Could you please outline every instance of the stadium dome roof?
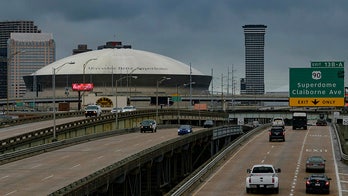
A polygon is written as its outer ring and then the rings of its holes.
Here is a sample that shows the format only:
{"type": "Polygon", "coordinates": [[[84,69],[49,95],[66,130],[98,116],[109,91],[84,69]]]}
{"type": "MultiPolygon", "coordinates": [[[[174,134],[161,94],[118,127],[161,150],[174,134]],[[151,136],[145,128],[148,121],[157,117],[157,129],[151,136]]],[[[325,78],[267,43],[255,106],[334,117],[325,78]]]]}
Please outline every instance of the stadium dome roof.
{"type": "MultiPolygon", "coordinates": [[[[96,50],[73,55],[59,60],[44,67],[31,74],[32,75],[53,75],[53,68],[55,68],[55,75],[65,75],[84,74],[82,73],[89,74],[143,74],[180,75],[186,75],[190,74],[190,67],[183,63],[168,57],[161,55],[145,51],[130,49],[115,49],[105,48],[107,49],[96,50]],[[69,62],[74,62],[74,64],[70,64],[69,62]]],[[[191,67],[192,75],[204,75],[199,71],[191,67]]]]}

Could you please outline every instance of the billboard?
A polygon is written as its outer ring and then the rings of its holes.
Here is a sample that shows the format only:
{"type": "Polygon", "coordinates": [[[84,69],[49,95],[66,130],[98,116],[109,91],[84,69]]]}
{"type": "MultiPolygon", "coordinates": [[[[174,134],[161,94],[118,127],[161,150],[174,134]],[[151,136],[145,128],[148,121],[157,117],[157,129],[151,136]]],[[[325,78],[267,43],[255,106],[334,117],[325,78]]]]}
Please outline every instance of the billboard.
{"type": "Polygon", "coordinates": [[[94,87],[93,83],[73,83],[72,86],[72,90],[75,91],[89,91],[93,90],[94,87]]]}

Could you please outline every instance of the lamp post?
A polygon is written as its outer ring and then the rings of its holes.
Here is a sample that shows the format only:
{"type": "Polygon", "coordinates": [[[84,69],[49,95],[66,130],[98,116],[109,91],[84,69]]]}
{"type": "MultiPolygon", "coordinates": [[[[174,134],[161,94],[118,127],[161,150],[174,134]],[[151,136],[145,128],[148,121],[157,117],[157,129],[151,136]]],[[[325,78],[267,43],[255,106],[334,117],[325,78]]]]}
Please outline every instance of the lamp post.
{"type": "Polygon", "coordinates": [[[192,85],[196,84],[196,82],[192,82],[192,80],[190,77],[190,82],[188,84],[184,84],[185,88],[187,86],[189,86],[189,101],[190,99],[189,108],[191,111],[192,107],[192,85]]]}
{"type": "Polygon", "coordinates": [[[167,80],[169,80],[172,78],[165,77],[165,76],[163,77],[159,80],[157,80],[156,87],[156,120],[158,123],[158,93],[159,83],[160,85],[163,81],[167,80]]]}
{"type": "Polygon", "coordinates": [[[24,50],[19,50],[21,51],[17,51],[9,56],[9,58],[8,56],[6,60],[7,66],[7,113],[9,113],[9,102],[10,86],[10,81],[9,76],[11,75],[10,73],[10,69],[9,69],[12,58],[19,54],[27,52],[24,50]]]}
{"type": "MultiPolygon", "coordinates": [[[[93,60],[97,60],[97,58],[92,58],[88,60],[83,64],[83,83],[85,83],[85,69],[88,63],[93,60]]],[[[84,107],[85,103],[85,93],[84,95],[85,91],[84,90],[83,97],[83,102],[82,104],[84,107]]],[[[81,110],[81,106],[79,106],[79,110],[80,108],[81,110]]],[[[80,105],[80,99],[79,101],[79,105],[80,105]]]]}
{"type": "Polygon", "coordinates": [[[56,116],[55,101],[56,97],[55,92],[55,78],[56,70],[59,71],[59,69],[63,67],[64,65],[69,64],[75,64],[75,62],[67,62],[57,67],[56,68],[52,67],[53,76],[52,77],[52,81],[53,97],[53,137],[52,142],[53,142],[57,141],[56,136],[56,116]]]}
{"type": "Polygon", "coordinates": [[[132,76],[133,72],[140,69],[141,68],[137,67],[133,69],[132,68],[131,72],[130,72],[126,75],[129,76],[130,79],[128,83],[128,77],[127,80],[127,86],[129,89],[129,105],[131,105],[131,80],[133,77],[132,76]]]}
{"type": "Polygon", "coordinates": [[[115,117],[115,128],[118,129],[118,106],[117,93],[118,81],[122,81],[120,80],[130,77],[134,79],[136,79],[139,77],[135,76],[127,76],[129,75],[122,77],[116,80],[115,83],[115,106],[116,110],[115,117]]]}

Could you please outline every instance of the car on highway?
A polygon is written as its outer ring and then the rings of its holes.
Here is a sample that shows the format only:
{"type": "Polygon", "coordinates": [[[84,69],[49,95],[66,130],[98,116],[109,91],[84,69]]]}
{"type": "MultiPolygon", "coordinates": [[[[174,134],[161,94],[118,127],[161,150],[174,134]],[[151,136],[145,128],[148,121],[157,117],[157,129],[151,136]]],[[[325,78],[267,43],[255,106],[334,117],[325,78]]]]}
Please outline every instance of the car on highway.
{"type": "Polygon", "coordinates": [[[149,131],[154,132],[158,131],[157,130],[157,125],[156,121],[151,119],[146,119],[148,120],[143,120],[140,124],[140,131],[141,133],[149,131]]]}
{"type": "Polygon", "coordinates": [[[136,110],[135,106],[130,106],[132,105],[123,107],[122,112],[129,112],[136,111],[136,110]]]}
{"type": "Polygon", "coordinates": [[[97,105],[88,105],[85,109],[85,117],[96,117],[101,116],[102,112],[101,106],[97,105]]]}
{"type": "Polygon", "coordinates": [[[280,126],[278,127],[272,126],[270,130],[269,131],[269,142],[273,141],[274,140],[280,140],[284,142],[285,140],[285,130],[284,128],[280,126]]]}
{"type": "Polygon", "coordinates": [[[277,127],[281,127],[285,128],[285,122],[283,117],[274,117],[272,121],[272,126],[277,127]]]}
{"type": "Polygon", "coordinates": [[[318,119],[316,122],[316,126],[327,126],[327,121],[324,119],[318,119]]]}
{"type": "Polygon", "coordinates": [[[206,128],[210,128],[214,126],[214,124],[213,120],[207,120],[203,123],[203,127],[206,128]]]}
{"type": "Polygon", "coordinates": [[[112,107],[111,113],[115,114],[113,113],[119,113],[123,111],[123,108],[121,107],[114,107],[113,109],[112,107]]]}
{"type": "Polygon", "coordinates": [[[326,160],[323,157],[319,156],[311,156],[307,158],[306,163],[306,172],[315,171],[321,172],[324,173],[325,171],[325,164],[326,160]]]}
{"type": "Polygon", "coordinates": [[[273,165],[269,164],[256,164],[258,165],[254,165],[251,169],[247,169],[247,173],[249,174],[246,178],[246,193],[251,193],[255,191],[262,191],[260,190],[268,191],[266,190],[271,191],[277,194],[279,193],[279,182],[278,175],[281,171],[281,169],[279,168],[274,168],[273,165]]]}
{"type": "Polygon", "coordinates": [[[330,178],[324,174],[311,174],[310,176],[305,178],[306,182],[305,184],[306,188],[306,193],[320,193],[329,194],[330,192],[330,182],[331,178],[330,178]]]}
{"type": "Polygon", "coordinates": [[[193,130],[191,125],[181,125],[178,129],[178,135],[182,135],[190,133],[193,133],[193,130]]]}

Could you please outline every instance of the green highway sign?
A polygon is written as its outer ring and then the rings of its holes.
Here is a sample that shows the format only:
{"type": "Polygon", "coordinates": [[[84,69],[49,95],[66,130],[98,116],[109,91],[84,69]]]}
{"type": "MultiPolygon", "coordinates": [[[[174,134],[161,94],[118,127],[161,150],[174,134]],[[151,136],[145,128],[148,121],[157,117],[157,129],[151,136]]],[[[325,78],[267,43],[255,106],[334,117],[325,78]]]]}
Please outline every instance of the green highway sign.
{"type": "Polygon", "coordinates": [[[344,68],[290,68],[289,74],[289,90],[290,106],[344,106],[344,97],[345,93],[344,84],[344,68]]]}
{"type": "Polygon", "coordinates": [[[343,69],[344,65],[344,62],[342,61],[318,61],[314,62],[311,62],[311,67],[314,68],[331,68],[335,67],[338,68],[342,67],[343,69]]]}
{"type": "Polygon", "coordinates": [[[174,102],[181,102],[182,100],[183,99],[179,96],[172,96],[171,100],[174,102]]]}

